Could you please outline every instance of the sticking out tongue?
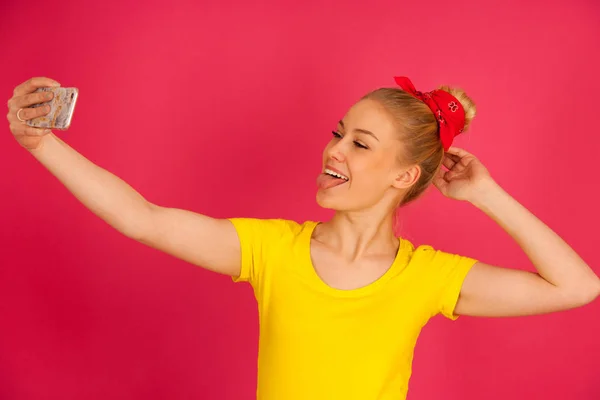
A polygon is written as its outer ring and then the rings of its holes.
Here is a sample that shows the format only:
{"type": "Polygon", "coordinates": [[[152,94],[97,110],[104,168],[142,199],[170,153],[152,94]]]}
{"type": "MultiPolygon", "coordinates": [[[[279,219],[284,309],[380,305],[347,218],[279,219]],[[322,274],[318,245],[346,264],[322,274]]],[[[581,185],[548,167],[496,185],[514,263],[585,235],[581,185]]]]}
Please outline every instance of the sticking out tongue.
{"type": "Polygon", "coordinates": [[[337,178],[330,175],[326,174],[323,173],[318,176],[317,181],[317,185],[319,189],[327,189],[336,186],[340,185],[347,182],[345,179],[337,178]]]}

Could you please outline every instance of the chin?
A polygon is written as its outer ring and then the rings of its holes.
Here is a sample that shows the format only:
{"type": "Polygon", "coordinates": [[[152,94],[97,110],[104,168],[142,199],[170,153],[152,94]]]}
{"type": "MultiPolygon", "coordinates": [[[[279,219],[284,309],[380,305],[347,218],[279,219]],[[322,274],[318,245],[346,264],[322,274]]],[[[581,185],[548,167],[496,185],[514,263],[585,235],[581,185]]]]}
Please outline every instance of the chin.
{"type": "Polygon", "coordinates": [[[316,199],[317,204],[321,207],[325,209],[330,209],[336,211],[343,211],[352,208],[343,200],[347,200],[341,196],[337,195],[332,195],[326,192],[326,190],[317,190],[316,199]]]}

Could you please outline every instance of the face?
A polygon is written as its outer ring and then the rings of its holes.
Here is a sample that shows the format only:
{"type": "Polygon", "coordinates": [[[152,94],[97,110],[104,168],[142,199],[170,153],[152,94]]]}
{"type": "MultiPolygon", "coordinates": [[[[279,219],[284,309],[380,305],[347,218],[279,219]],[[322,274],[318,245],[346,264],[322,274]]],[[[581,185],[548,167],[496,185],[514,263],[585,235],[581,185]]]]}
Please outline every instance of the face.
{"type": "Polygon", "coordinates": [[[406,190],[418,178],[418,170],[401,166],[398,160],[398,155],[401,147],[392,118],[379,102],[369,99],[363,99],[354,105],[343,118],[332,133],[333,137],[324,150],[322,174],[318,178],[317,202],[320,206],[338,211],[357,211],[371,209],[379,204],[392,204],[399,201],[406,190]]]}

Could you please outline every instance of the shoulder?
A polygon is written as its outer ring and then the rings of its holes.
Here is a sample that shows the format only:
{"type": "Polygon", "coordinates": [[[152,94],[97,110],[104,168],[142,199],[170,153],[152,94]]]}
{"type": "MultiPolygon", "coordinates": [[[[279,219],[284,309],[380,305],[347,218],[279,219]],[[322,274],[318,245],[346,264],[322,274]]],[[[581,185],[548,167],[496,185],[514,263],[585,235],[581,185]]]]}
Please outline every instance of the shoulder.
{"type": "Polygon", "coordinates": [[[422,244],[416,245],[407,239],[401,238],[405,251],[409,263],[418,268],[423,272],[429,272],[437,275],[445,272],[447,273],[458,267],[468,267],[475,263],[475,259],[428,244],[422,244]]]}
{"type": "Polygon", "coordinates": [[[264,218],[236,217],[228,219],[234,226],[240,235],[251,235],[272,240],[297,237],[308,231],[312,230],[319,223],[316,221],[308,220],[300,222],[289,219],[277,218],[264,218]]]}
{"type": "Polygon", "coordinates": [[[399,237],[402,251],[411,262],[424,262],[430,260],[435,254],[438,250],[432,246],[427,244],[415,244],[415,242],[403,237],[399,237]]]}

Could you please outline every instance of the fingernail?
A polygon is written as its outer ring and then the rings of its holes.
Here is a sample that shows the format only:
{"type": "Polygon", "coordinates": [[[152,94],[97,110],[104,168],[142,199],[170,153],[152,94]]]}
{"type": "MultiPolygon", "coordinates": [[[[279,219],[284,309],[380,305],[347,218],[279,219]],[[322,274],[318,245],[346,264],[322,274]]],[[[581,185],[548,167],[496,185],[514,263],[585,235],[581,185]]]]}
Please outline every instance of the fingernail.
{"type": "Polygon", "coordinates": [[[45,134],[47,134],[51,133],[51,130],[50,129],[46,129],[42,132],[45,134]]]}
{"type": "Polygon", "coordinates": [[[57,87],[61,85],[59,82],[55,81],[53,81],[52,86],[53,86],[57,87]]]}
{"type": "Polygon", "coordinates": [[[47,99],[51,99],[53,97],[53,93],[51,92],[46,92],[45,97],[47,99]]]}

